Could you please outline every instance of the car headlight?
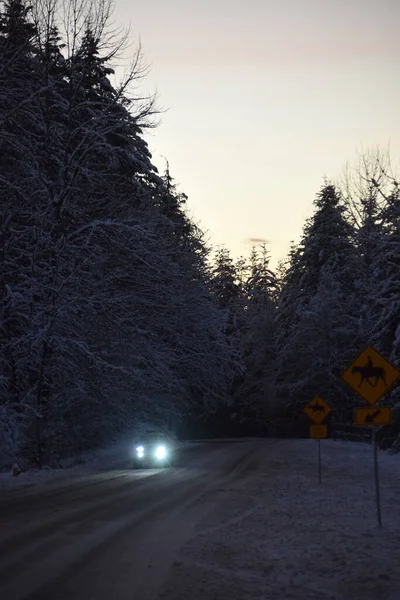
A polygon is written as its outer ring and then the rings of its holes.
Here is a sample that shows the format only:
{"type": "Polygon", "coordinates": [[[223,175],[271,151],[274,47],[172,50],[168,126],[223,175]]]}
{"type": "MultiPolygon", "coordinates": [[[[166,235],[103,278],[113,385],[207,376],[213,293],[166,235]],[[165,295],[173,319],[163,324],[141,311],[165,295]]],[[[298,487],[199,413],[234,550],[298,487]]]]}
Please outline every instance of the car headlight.
{"type": "Polygon", "coordinates": [[[136,449],[137,454],[140,458],[141,457],[144,455],[144,447],[142,446],[138,446],[136,449]]]}
{"type": "Polygon", "coordinates": [[[156,450],[155,455],[157,459],[162,459],[166,457],[167,451],[165,446],[158,446],[156,450]]]}

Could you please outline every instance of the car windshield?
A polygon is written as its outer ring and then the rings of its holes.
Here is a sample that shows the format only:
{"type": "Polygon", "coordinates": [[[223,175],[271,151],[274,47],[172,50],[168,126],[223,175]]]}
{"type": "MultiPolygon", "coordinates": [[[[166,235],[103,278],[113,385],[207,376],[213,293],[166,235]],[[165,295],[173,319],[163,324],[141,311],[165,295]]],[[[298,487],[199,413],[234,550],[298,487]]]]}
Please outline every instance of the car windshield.
{"type": "Polygon", "coordinates": [[[145,445],[146,444],[163,444],[167,441],[166,440],[165,436],[161,434],[148,434],[144,436],[140,439],[140,443],[145,445]]]}

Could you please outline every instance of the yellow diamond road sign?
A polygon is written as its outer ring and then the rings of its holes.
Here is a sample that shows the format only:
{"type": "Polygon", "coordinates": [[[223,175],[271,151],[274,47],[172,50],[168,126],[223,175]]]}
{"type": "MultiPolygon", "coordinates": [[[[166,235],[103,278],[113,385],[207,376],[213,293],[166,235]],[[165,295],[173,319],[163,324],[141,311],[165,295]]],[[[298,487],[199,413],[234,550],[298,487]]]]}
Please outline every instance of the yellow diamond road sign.
{"type": "Polygon", "coordinates": [[[342,375],[342,379],[355,391],[371,405],[375,404],[392,386],[400,376],[400,372],[385,358],[375,350],[372,346],[368,346],[350,365],[342,375]]]}
{"type": "Polygon", "coordinates": [[[317,424],[321,423],[327,416],[331,411],[330,407],[320,396],[316,396],[312,401],[308,403],[306,407],[304,408],[304,412],[317,424]]]}
{"type": "Polygon", "coordinates": [[[379,407],[371,406],[373,407],[359,408],[355,409],[355,424],[364,426],[386,425],[391,423],[391,407],[379,407]]]}
{"type": "Polygon", "coordinates": [[[323,425],[310,425],[310,438],[316,439],[320,439],[327,438],[327,425],[321,424],[323,425]]]}

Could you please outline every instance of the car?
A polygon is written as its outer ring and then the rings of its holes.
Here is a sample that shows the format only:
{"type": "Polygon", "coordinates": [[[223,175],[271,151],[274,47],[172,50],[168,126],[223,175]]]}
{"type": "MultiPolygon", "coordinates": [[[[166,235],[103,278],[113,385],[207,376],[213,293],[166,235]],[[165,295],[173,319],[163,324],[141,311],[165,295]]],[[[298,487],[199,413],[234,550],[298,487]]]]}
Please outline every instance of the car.
{"type": "Polygon", "coordinates": [[[172,450],[172,445],[169,439],[165,434],[157,432],[150,432],[141,436],[141,437],[136,444],[134,449],[133,468],[137,469],[147,467],[163,467],[172,466],[173,453],[172,450]]]}

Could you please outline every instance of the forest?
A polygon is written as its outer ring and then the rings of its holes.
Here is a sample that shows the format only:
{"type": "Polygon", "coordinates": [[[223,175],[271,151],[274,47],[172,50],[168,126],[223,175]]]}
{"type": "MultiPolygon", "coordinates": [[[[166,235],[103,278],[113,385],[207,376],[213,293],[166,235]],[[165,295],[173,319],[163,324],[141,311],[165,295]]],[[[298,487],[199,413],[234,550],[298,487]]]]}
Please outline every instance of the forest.
{"type": "MultiPolygon", "coordinates": [[[[160,112],[154,97],[143,97],[139,86],[147,71],[140,45],[121,79],[115,69],[129,39],[112,25],[112,4],[108,0],[59,2],[55,0],[0,0],[0,468],[8,467],[17,458],[29,466],[59,465],[64,458],[102,445],[144,422],[176,431],[185,426],[204,435],[204,422],[215,435],[303,436],[308,422],[302,407],[318,393],[332,406],[332,421],[343,426],[353,424],[353,409],[361,403],[339,376],[365,346],[371,344],[396,366],[400,367],[400,218],[399,185],[388,153],[375,148],[363,154],[335,180],[324,180],[313,200],[313,215],[305,222],[299,243],[293,242],[288,257],[272,270],[267,245],[255,246],[249,256],[234,260],[227,248],[212,248],[200,226],[188,214],[188,197],[178,188],[167,163],[161,173],[154,164],[145,138],[147,129],[156,127],[160,112]]],[[[378,430],[380,447],[400,451],[400,388],[393,388],[385,398],[385,405],[392,407],[393,423],[378,430]]]]}

